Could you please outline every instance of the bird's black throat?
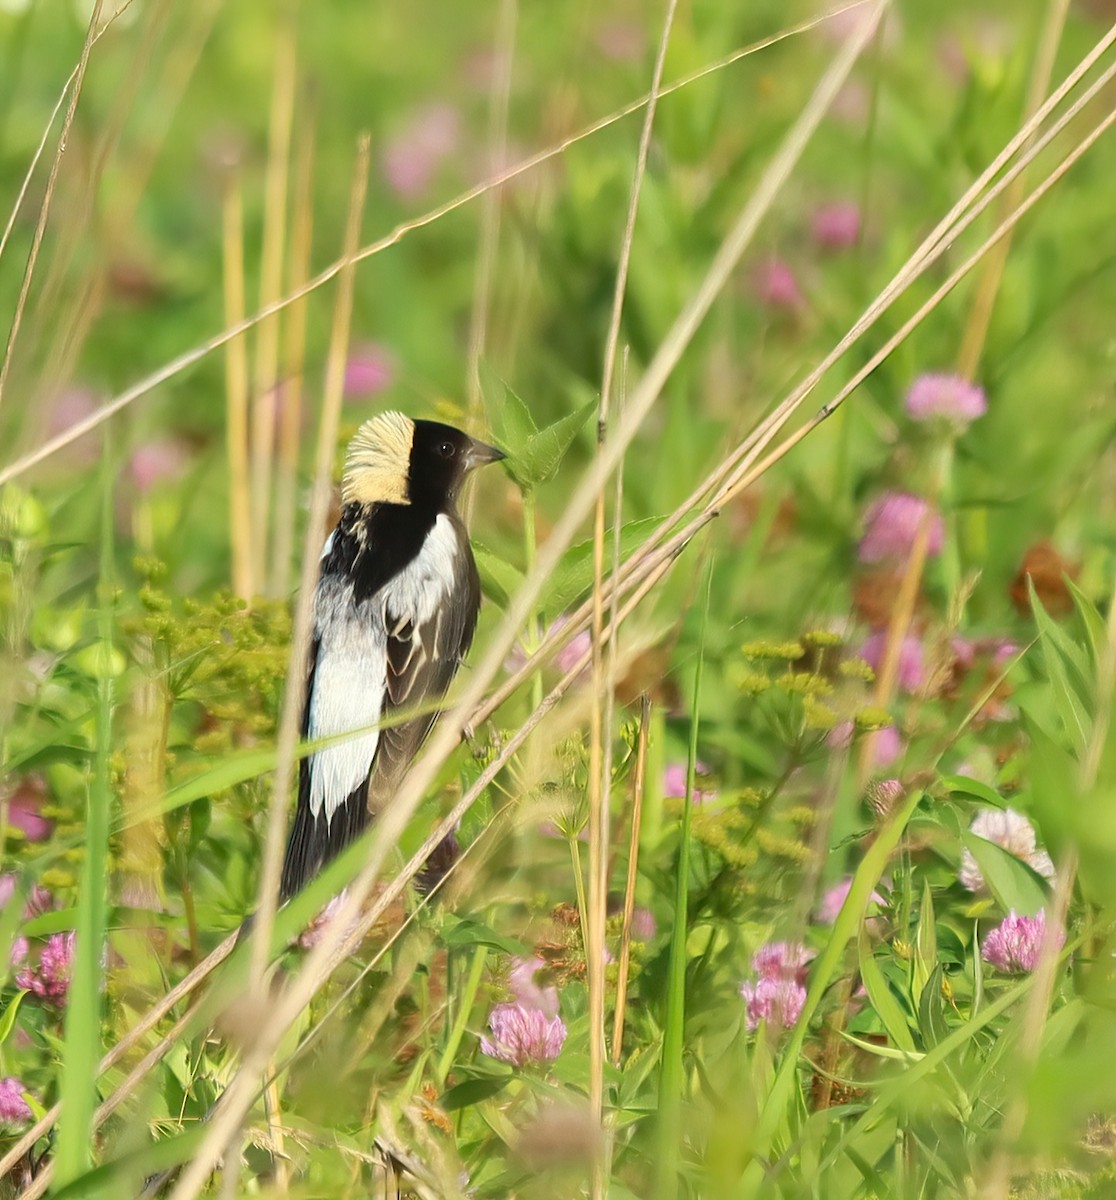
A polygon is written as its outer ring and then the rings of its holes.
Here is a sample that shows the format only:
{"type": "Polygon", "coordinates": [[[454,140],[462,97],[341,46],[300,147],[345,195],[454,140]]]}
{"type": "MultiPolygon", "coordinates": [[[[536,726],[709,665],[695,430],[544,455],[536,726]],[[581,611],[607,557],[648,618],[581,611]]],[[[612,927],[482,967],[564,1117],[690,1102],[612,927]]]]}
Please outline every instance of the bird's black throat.
{"type": "Polygon", "coordinates": [[[417,557],[439,514],[439,508],[429,505],[379,503],[368,507],[353,503],[345,506],[335,531],[332,544],[321,565],[321,575],[345,575],[352,581],[354,601],[357,605],[387,583],[417,557]]]}

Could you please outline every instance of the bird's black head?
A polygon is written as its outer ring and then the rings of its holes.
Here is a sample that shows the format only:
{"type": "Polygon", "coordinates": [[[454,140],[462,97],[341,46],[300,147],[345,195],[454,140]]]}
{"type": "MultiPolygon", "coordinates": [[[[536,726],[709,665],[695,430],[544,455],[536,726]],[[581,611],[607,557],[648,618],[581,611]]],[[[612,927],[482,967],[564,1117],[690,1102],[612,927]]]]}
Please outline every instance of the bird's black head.
{"type": "Polygon", "coordinates": [[[466,476],[473,468],[505,458],[503,453],[449,425],[425,420],[414,421],[398,413],[386,411],[364,423],[350,444],[342,487],[343,502],[411,504],[440,508],[453,503],[466,476]]]}

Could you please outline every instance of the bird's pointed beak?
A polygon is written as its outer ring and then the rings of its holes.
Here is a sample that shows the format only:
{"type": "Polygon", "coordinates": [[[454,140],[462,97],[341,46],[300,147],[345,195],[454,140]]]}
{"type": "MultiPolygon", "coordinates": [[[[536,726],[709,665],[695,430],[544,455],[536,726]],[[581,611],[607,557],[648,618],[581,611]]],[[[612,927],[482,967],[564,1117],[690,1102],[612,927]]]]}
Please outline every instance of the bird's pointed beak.
{"type": "Polygon", "coordinates": [[[470,444],[464,456],[464,462],[467,470],[505,459],[507,455],[498,449],[475,439],[471,439],[470,444]]]}

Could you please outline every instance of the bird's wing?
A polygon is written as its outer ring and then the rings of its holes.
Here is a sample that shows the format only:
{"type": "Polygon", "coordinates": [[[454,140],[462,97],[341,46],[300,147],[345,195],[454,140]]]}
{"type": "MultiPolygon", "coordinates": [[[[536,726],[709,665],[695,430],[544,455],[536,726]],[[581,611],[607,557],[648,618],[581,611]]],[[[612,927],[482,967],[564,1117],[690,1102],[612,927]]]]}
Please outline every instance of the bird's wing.
{"type": "Polygon", "coordinates": [[[443,697],[472,642],[479,605],[479,582],[472,556],[464,543],[453,586],[426,619],[418,619],[412,614],[396,614],[389,603],[385,612],[387,632],[387,669],[383,726],[370,780],[368,798],[369,808],[374,812],[388,802],[438,716],[431,708],[443,697]],[[401,716],[417,710],[415,717],[398,721],[401,716]]]}

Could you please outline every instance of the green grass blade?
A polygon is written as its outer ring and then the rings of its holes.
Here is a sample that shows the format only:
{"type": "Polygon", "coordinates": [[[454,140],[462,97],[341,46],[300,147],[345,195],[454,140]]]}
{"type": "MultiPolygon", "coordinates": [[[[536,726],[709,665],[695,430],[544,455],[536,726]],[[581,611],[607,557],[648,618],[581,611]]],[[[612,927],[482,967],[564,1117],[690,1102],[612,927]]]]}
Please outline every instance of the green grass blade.
{"type": "MultiPolygon", "coordinates": [[[[107,925],[107,866],[112,795],[109,764],[112,745],[113,681],[107,668],[98,675],[95,711],[95,751],[93,775],[89,786],[85,827],[85,853],[80,884],[72,976],[65,1018],[60,1096],[62,1109],[55,1163],[55,1186],[61,1188],[87,1171],[91,1163],[97,1068],[102,1055],[102,961],[107,925]]],[[[103,473],[98,649],[105,663],[111,661],[114,620],[112,606],[114,501],[112,459],[106,448],[103,473]]]]}
{"type": "Polygon", "coordinates": [[[664,1031],[659,1093],[659,1114],[662,1155],[660,1165],[657,1196],[662,1200],[670,1200],[678,1195],[681,1128],[688,920],[687,913],[692,811],[696,771],[700,701],[706,630],[711,592],[712,570],[710,566],[707,577],[691,708],[687,771],[686,795],[683,801],[674,915],[668,970],[667,1012],[664,1031]]]}

